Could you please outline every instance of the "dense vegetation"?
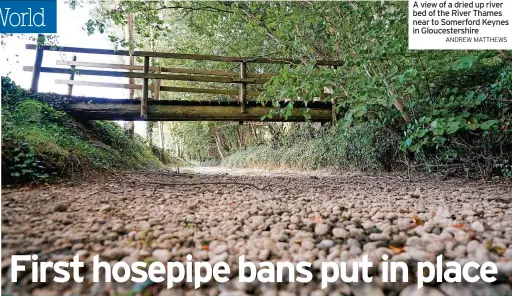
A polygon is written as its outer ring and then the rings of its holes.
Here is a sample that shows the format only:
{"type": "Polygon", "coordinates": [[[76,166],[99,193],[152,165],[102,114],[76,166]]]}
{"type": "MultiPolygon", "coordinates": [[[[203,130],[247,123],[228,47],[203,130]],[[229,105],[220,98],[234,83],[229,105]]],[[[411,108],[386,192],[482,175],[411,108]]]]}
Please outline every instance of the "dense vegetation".
{"type": "Polygon", "coordinates": [[[329,127],[295,126],[273,142],[251,146],[231,154],[222,161],[223,165],[239,167],[255,166],[264,167],[288,167],[304,169],[318,169],[327,167],[349,169],[354,169],[366,171],[391,171],[397,168],[397,164],[388,161],[394,159],[400,151],[397,147],[398,137],[390,132],[367,124],[360,124],[344,131],[334,130],[329,127]]]}
{"type": "MultiPolygon", "coordinates": [[[[299,98],[306,101],[317,100],[322,89],[329,91],[328,100],[336,100],[339,115],[338,122],[329,128],[309,123],[299,124],[231,125],[224,123],[175,123],[167,125],[171,133],[170,146],[173,153],[184,158],[238,166],[259,165],[315,168],[324,167],[353,168],[366,170],[419,169],[466,176],[487,177],[493,174],[512,176],[512,53],[508,51],[408,51],[407,2],[384,1],[350,2],[252,2],[100,1],[86,27],[89,33],[105,33],[118,46],[134,49],[237,56],[261,56],[294,58],[302,61],[301,65],[279,66],[260,65],[248,70],[280,74],[264,86],[265,93],[258,100],[290,100],[289,108],[299,98]],[[135,35],[133,43],[124,39],[124,27],[130,14],[135,18],[135,35]],[[344,65],[336,69],[314,65],[317,59],[344,60],[344,65]]],[[[152,61],[156,65],[232,70],[233,64],[169,60],[152,61]]],[[[166,93],[163,99],[205,99],[205,96],[166,93]]],[[[290,109],[277,110],[270,116],[285,116],[290,109]]],[[[80,1],[69,1],[77,7],[80,1]]],[[[217,86],[204,83],[208,88],[217,86]]],[[[179,86],[191,86],[189,82],[179,86]]]]}
{"type": "Polygon", "coordinates": [[[34,94],[17,87],[8,77],[2,77],[2,184],[7,184],[33,182],[39,183],[55,177],[68,176],[72,174],[119,169],[135,169],[160,166],[160,162],[140,137],[131,140],[124,130],[117,124],[113,122],[92,122],[83,124],[76,121],[61,111],[57,111],[45,102],[52,94],[34,94]]]}

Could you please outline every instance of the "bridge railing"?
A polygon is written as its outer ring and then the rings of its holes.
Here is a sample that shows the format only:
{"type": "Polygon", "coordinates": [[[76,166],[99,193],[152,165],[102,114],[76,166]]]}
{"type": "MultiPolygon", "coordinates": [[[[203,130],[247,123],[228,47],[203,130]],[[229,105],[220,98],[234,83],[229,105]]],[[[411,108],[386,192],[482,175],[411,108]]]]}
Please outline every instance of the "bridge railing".
{"type": "MultiPolygon", "coordinates": [[[[40,73],[48,73],[69,74],[69,79],[57,79],[55,83],[68,85],[68,95],[72,95],[73,86],[85,86],[130,89],[142,90],[140,112],[141,118],[147,118],[149,94],[150,88],[154,89],[154,99],[159,99],[160,91],[229,95],[238,95],[241,113],[246,113],[246,97],[257,97],[261,92],[247,89],[247,85],[263,85],[276,74],[249,73],[247,66],[250,63],[279,64],[301,64],[299,60],[277,58],[251,57],[233,57],[210,55],[138,51],[130,52],[126,50],[116,50],[74,47],[54,47],[46,45],[27,44],[26,49],[37,51],[34,66],[25,66],[23,70],[33,72],[31,87],[32,91],[37,91],[40,73]],[[120,56],[134,56],[143,58],[143,66],[79,61],[74,56],[72,61],[58,60],[57,65],[66,66],[70,68],[42,67],[42,63],[44,52],[49,50],[62,52],[120,56]],[[155,67],[149,65],[152,58],[239,63],[239,72],[170,67],[155,67]],[[224,84],[239,84],[239,90],[227,89],[163,86],[160,80],[224,83],[224,84]],[[74,80],[76,74],[93,76],[138,78],[143,80],[142,85],[74,80]],[[82,69],[83,67],[101,69],[101,70],[82,69]],[[155,80],[151,86],[149,80],[155,80]],[[112,71],[114,70],[128,70],[126,71],[112,71]]],[[[337,67],[342,65],[343,61],[329,61],[319,60],[316,65],[337,67]]],[[[335,114],[333,105],[333,119],[335,114]]]]}

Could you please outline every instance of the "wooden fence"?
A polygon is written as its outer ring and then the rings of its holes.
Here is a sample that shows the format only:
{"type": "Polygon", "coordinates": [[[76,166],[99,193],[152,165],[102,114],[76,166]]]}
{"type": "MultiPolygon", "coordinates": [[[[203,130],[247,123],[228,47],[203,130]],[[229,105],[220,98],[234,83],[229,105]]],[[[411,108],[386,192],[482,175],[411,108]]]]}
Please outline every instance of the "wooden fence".
{"type": "MultiPolygon", "coordinates": [[[[160,99],[160,92],[179,92],[238,96],[239,113],[244,120],[257,120],[249,116],[242,115],[247,113],[247,97],[258,97],[262,92],[247,89],[247,85],[262,85],[272,78],[275,74],[261,73],[249,73],[247,65],[251,63],[276,64],[300,64],[299,60],[277,58],[277,59],[258,57],[233,57],[176,53],[134,51],[131,55],[129,51],[73,47],[64,47],[38,46],[34,44],[27,44],[25,49],[36,50],[36,57],[34,66],[25,66],[23,71],[31,71],[33,75],[31,89],[37,92],[40,73],[49,73],[68,74],[70,79],[57,79],[55,83],[68,85],[68,95],[72,96],[73,86],[103,87],[138,90],[142,90],[142,97],[140,101],[140,118],[148,121],[148,111],[149,91],[153,88],[155,101],[160,99]],[[75,55],[71,61],[58,60],[56,64],[67,68],[49,67],[42,67],[43,53],[50,50],[71,53],[77,53],[118,56],[134,56],[143,58],[143,66],[79,61],[75,55]],[[158,67],[150,66],[151,58],[222,62],[239,63],[239,72],[171,67],[158,67]],[[168,86],[162,85],[161,80],[176,81],[207,82],[238,85],[238,90],[230,89],[168,86]],[[104,82],[98,81],[75,81],[75,73],[86,76],[138,78],[143,80],[142,85],[104,82]],[[150,79],[154,81],[150,86],[150,79]]],[[[332,119],[336,118],[333,104],[328,102],[322,103],[317,102],[316,108],[332,110],[332,119]]],[[[337,67],[343,65],[342,61],[325,61],[319,60],[316,65],[337,67]]],[[[313,117],[312,120],[325,122],[325,114],[313,117]]],[[[238,118],[230,114],[225,114],[217,120],[225,120],[221,118],[238,118]]],[[[185,102],[181,105],[191,112],[188,107],[197,105],[185,102]]],[[[133,103],[129,103],[131,112],[129,117],[133,119],[133,103]]],[[[215,119],[215,115],[210,112],[205,112],[211,114],[205,118],[215,119]]],[[[117,116],[110,116],[102,111],[105,119],[117,116]]],[[[233,112],[231,103],[229,112],[233,112]]],[[[177,107],[180,103],[171,105],[177,107]]],[[[198,120],[205,117],[198,116],[198,120]]],[[[162,104],[163,107],[170,104],[162,104]]],[[[250,107],[256,107],[253,103],[250,107]]],[[[123,108],[119,106],[113,109],[123,108]]],[[[90,110],[92,115],[94,110],[90,110]]],[[[226,106],[222,104],[218,106],[226,106]]],[[[260,112],[256,112],[259,116],[260,112]]]]}

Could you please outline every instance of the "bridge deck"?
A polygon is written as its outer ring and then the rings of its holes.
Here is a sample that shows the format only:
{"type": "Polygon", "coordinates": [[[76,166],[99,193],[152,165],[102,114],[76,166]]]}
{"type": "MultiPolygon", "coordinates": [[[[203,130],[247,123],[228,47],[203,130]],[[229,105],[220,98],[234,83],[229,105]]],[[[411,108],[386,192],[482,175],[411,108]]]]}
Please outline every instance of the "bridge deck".
{"type": "MultiPolygon", "coordinates": [[[[63,109],[73,117],[85,120],[99,120],[154,121],[261,121],[273,108],[271,103],[264,104],[254,101],[246,101],[246,113],[240,113],[240,102],[224,101],[208,101],[148,100],[147,118],[141,117],[140,106],[140,100],[95,98],[85,97],[68,97],[68,101],[63,109]]],[[[267,117],[262,120],[278,122],[286,121],[290,122],[305,121],[304,113],[307,107],[311,122],[330,122],[332,118],[332,104],[324,102],[311,102],[307,104],[303,102],[295,102],[290,116],[286,118],[279,116],[267,117]]],[[[280,106],[285,106],[288,102],[280,102],[280,106]]]]}

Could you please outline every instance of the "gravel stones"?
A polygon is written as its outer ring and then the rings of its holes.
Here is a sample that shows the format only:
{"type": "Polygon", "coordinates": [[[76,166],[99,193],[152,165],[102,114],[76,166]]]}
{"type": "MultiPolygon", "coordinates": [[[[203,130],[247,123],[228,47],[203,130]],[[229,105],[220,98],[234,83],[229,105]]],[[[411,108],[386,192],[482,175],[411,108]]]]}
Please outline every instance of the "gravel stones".
{"type": "MultiPolygon", "coordinates": [[[[191,176],[126,173],[75,186],[54,185],[51,191],[59,192],[58,196],[39,188],[22,191],[12,190],[2,195],[2,270],[8,271],[10,255],[37,252],[42,260],[77,254],[88,264],[97,253],[103,260],[132,262],[136,260],[185,261],[185,256],[191,254],[195,260],[215,262],[226,261],[236,270],[239,255],[253,262],[272,261],[311,262],[315,268],[325,261],[352,262],[367,254],[378,268],[382,254],[387,254],[390,261],[405,261],[413,270],[417,261],[435,261],[435,256],[442,255],[446,260],[487,262],[497,262],[500,280],[494,285],[473,285],[468,289],[444,283],[418,290],[415,282],[394,284],[380,282],[374,269],[374,283],[365,285],[334,283],[325,290],[318,289],[318,277],[308,284],[285,283],[274,285],[257,283],[220,285],[210,284],[198,291],[183,284],[171,292],[163,290],[162,295],[319,295],[396,295],[465,296],[468,290],[473,295],[508,295],[510,288],[505,284],[512,273],[512,209],[509,183],[457,180],[439,181],[425,180],[408,183],[391,178],[360,175],[326,176],[314,180],[300,174],[263,176],[193,175],[194,183],[232,182],[270,185],[272,191],[234,185],[196,185],[170,187],[147,185],[143,182],[166,177],[166,182],[187,183],[191,176]],[[72,205],[72,211],[65,205],[72,205]]],[[[93,289],[103,292],[112,286],[87,283],[84,294],[89,295],[93,289]]],[[[16,294],[31,294],[27,289],[16,294]]],[[[43,291],[57,291],[45,287],[43,291]]]]}

